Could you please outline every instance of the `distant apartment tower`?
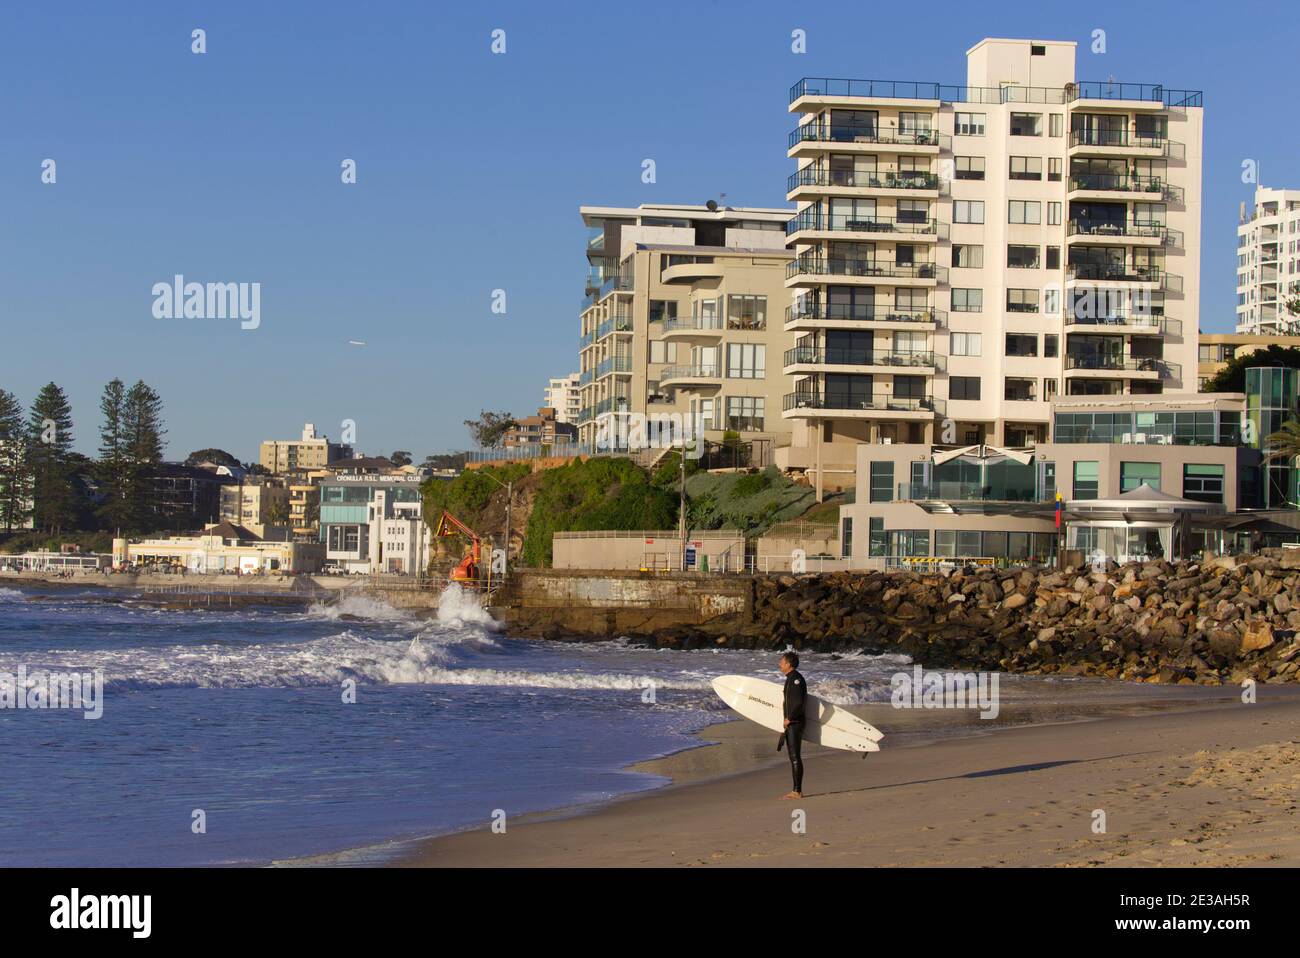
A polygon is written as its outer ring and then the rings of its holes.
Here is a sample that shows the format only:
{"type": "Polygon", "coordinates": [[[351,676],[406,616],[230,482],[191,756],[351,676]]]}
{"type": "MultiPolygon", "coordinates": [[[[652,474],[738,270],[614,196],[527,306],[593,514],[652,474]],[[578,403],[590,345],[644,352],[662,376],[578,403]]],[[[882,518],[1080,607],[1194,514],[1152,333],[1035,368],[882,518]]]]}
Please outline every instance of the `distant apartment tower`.
{"type": "Polygon", "coordinates": [[[272,473],[281,474],[291,472],[320,469],[339,460],[350,458],[353,454],[351,445],[330,442],[326,436],[317,435],[314,424],[306,423],[300,440],[265,440],[260,444],[259,463],[272,473]]]}
{"type": "Polygon", "coordinates": [[[1240,334],[1295,335],[1300,332],[1300,318],[1287,310],[1286,303],[1300,291],[1300,191],[1257,187],[1252,209],[1243,208],[1237,230],[1238,240],[1236,328],[1240,334]]]}
{"type": "Polygon", "coordinates": [[[780,417],[780,398],[793,384],[781,371],[782,351],[790,344],[781,322],[788,295],[784,288],[785,268],[792,256],[784,249],[784,229],[792,210],[709,206],[581,207],[581,213],[589,229],[587,292],[580,315],[579,369],[580,407],[577,420],[582,443],[620,450],[637,441],[629,419],[636,413],[655,423],[702,423],[705,439],[720,440],[726,431],[735,431],[744,440],[788,441],[789,427],[780,417]]]}
{"type": "Polygon", "coordinates": [[[580,375],[577,371],[564,377],[550,379],[544,393],[543,406],[556,409],[556,422],[575,425],[581,406],[580,375]]]}
{"type": "Polygon", "coordinates": [[[1131,395],[1195,390],[1198,328],[1202,114],[1200,93],[1157,86],[1075,81],[1075,43],[985,38],[967,52],[967,86],[900,81],[804,79],[792,88],[789,109],[800,117],[787,150],[798,166],[788,181],[788,198],[799,204],[788,238],[796,254],[786,280],[795,298],[785,328],[799,337],[784,370],[798,378],[782,412],[795,423],[794,442],[777,464],[815,474],[817,487],[851,485],[857,443],[928,443],[1028,445],[1049,439],[1050,402],[1059,395],[1131,395]]]}

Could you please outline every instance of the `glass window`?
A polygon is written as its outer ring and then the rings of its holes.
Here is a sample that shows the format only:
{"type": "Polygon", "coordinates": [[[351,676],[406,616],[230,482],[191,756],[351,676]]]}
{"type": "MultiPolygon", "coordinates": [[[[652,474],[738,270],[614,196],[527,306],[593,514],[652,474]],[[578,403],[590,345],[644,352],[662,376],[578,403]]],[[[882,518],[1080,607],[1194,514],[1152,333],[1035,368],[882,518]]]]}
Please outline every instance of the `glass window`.
{"type": "Polygon", "coordinates": [[[1184,464],[1183,473],[1183,497],[1191,500],[1224,504],[1224,481],[1225,469],[1223,465],[1184,464]]]}
{"type": "Polygon", "coordinates": [[[949,398],[953,400],[980,400],[980,393],[981,379],[977,377],[949,376],[949,398]]]}
{"type": "Polygon", "coordinates": [[[1082,500],[1094,500],[1098,498],[1098,486],[1099,464],[1095,461],[1075,461],[1073,468],[1073,494],[1072,498],[1082,500]]]}
{"type": "Polygon", "coordinates": [[[958,288],[953,288],[951,292],[951,307],[954,312],[982,312],[982,289],[958,288]]]}
{"type": "Polygon", "coordinates": [[[869,502],[893,502],[893,461],[887,461],[883,462],[871,462],[869,474],[869,502]]]}
{"type": "Polygon", "coordinates": [[[956,156],[955,160],[954,177],[959,180],[983,180],[985,176],[985,157],[956,156]]]}
{"type": "Polygon", "coordinates": [[[985,135],[985,114],[963,112],[957,112],[954,116],[954,135],[985,135]]]}
{"type": "Polygon", "coordinates": [[[649,304],[649,322],[675,319],[677,315],[677,301],[651,300],[649,304]]]}
{"type": "Polygon", "coordinates": [[[764,330],[766,326],[766,296],[756,295],[728,295],[727,329],[736,330],[764,330]]]}
{"type": "Polygon", "coordinates": [[[761,432],[764,428],[764,397],[726,397],[727,417],[726,428],[739,432],[761,432]]]}
{"type": "Polygon", "coordinates": [[[1011,116],[1010,129],[1010,136],[1042,136],[1042,114],[1018,113],[1013,112],[1011,116]]]}
{"type": "Polygon", "coordinates": [[[1039,246],[1019,245],[1008,245],[1007,250],[1007,264],[1009,268],[1029,268],[1036,269],[1040,267],[1040,250],[1039,246]]]}
{"type": "Polygon", "coordinates": [[[1042,157],[1010,156],[1009,161],[1009,179],[1014,180],[1042,180],[1042,157]]]}
{"type": "Polygon", "coordinates": [[[1039,291],[1035,289],[1007,289],[1007,312],[1039,312],[1039,291]]]}
{"type": "Polygon", "coordinates": [[[1121,462],[1121,475],[1120,488],[1121,494],[1136,489],[1145,484],[1156,490],[1160,490],[1160,472],[1161,468],[1159,463],[1135,462],[1121,462]]]}
{"type": "Polygon", "coordinates": [[[981,356],[982,333],[953,332],[950,336],[950,354],[954,356],[981,356]]]}
{"type": "Polygon", "coordinates": [[[1048,225],[1061,225],[1062,219],[1062,202],[1048,202],[1048,225]]]}
{"type": "Polygon", "coordinates": [[[1049,135],[1053,137],[1058,137],[1063,136],[1063,114],[1049,114],[1049,135]]]}
{"type": "Polygon", "coordinates": [[[727,347],[727,377],[732,378],[746,378],[750,379],[765,378],[765,344],[756,344],[729,343],[727,347]]]}
{"type": "Polygon", "coordinates": [[[1036,334],[1007,333],[1005,355],[1013,357],[1034,357],[1038,355],[1038,338],[1036,334]]]}
{"type": "Polygon", "coordinates": [[[1008,207],[1008,222],[1012,224],[1021,224],[1036,225],[1041,222],[1041,205],[1039,201],[1019,200],[1010,200],[1008,207]]]}
{"type": "Polygon", "coordinates": [[[956,200],[953,204],[953,223],[981,224],[985,222],[983,201],[965,200],[956,200]]]}
{"type": "Polygon", "coordinates": [[[851,556],[852,552],[852,543],[853,521],[852,517],[843,517],[841,521],[841,556],[846,558],[851,556]]]}
{"type": "Polygon", "coordinates": [[[952,266],[959,268],[984,268],[983,245],[954,244],[952,248],[952,266]]]}
{"type": "Polygon", "coordinates": [[[884,528],[883,518],[875,517],[869,519],[869,555],[874,557],[885,556],[887,547],[887,539],[884,528]]]}

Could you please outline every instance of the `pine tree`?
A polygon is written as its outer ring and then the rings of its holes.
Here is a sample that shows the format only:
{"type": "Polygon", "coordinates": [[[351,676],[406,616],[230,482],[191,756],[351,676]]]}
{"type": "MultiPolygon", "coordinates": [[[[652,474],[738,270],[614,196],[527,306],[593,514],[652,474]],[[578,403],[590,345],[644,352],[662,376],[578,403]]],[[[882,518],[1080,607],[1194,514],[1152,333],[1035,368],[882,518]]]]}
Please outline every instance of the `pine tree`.
{"type": "Polygon", "coordinates": [[[109,529],[117,533],[132,527],[132,488],[135,477],[134,464],[127,454],[126,413],[126,388],[121,379],[115,379],[104,387],[100,407],[104,418],[100,430],[99,462],[98,473],[104,497],[98,513],[109,529]]]}
{"type": "Polygon", "coordinates": [[[75,527],[77,512],[77,492],[73,482],[71,455],[73,438],[73,424],[70,405],[63,390],[51,381],[41,389],[31,408],[28,424],[28,456],[32,478],[32,493],[34,501],[34,525],[41,531],[54,532],[75,527]]]}
{"type": "Polygon", "coordinates": [[[24,528],[30,513],[31,481],[27,456],[27,432],[24,424],[21,404],[13,394],[0,388],[0,528],[7,532],[24,528]]]}
{"type": "Polygon", "coordinates": [[[137,529],[148,530],[154,523],[156,518],[153,497],[152,468],[162,461],[164,428],[162,418],[162,401],[158,393],[142,381],[138,381],[126,392],[123,410],[124,455],[131,470],[131,478],[128,484],[126,500],[129,508],[130,524],[137,529]]]}

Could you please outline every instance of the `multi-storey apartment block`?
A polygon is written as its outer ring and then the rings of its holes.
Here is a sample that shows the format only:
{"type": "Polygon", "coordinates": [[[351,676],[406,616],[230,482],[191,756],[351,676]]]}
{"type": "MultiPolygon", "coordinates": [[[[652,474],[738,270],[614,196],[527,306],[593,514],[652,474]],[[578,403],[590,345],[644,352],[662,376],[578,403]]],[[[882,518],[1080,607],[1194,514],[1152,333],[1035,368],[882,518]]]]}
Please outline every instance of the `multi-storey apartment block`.
{"type": "Polygon", "coordinates": [[[582,207],[583,216],[592,233],[587,247],[591,270],[580,320],[580,442],[604,450],[625,450],[641,438],[633,417],[694,433],[701,424],[706,439],[718,440],[730,429],[746,440],[788,441],[789,428],[780,415],[781,396],[791,388],[791,379],[781,372],[781,353],[789,343],[779,318],[788,299],[783,280],[791,255],[784,247],[783,229],[790,210],[721,208],[712,206],[643,206],[631,209],[582,207]]]}
{"type": "Polygon", "coordinates": [[[577,416],[581,408],[580,373],[574,372],[565,377],[551,378],[545,390],[543,406],[556,409],[556,422],[576,425],[577,416]]]}
{"type": "Polygon", "coordinates": [[[818,486],[851,486],[858,443],[983,443],[1024,446],[1048,439],[1050,401],[1058,395],[1134,395],[1194,389],[1199,295],[1199,221],[1202,111],[1200,93],[1137,84],[1076,82],[1074,42],[985,39],[968,51],[966,86],[896,81],[803,79],[791,90],[789,110],[800,117],[787,152],[798,164],[787,191],[799,209],[786,230],[796,256],[786,276],[794,297],[784,325],[799,338],[783,369],[798,379],[782,410],[794,424],[794,442],[777,463],[813,475],[818,486]]]}
{"type": "Polygon", "coordinates": [[[1243,206],[1237,231],[1238,240],[1236,329],[1239,333],[1295,335],[1300,332],[1300,317],[1288,311],[1287,302],[1300,294],[1300,190],[1273,189],[1258,187],[1255,193],[1253,209],[1248,210],[1243,206]]]}
{"type": "Polygon", "coordinates": [[[1232,359],[1242,358],[1273,346],[1300,350],[1300,335],[1279,335],[1263,333],[1250,334],[1238,333],[1200,333],[1198,340],[1198,389],[1203,389],[1206,383],[1226,367],[1232,359]]]}
{"type": "Polygon", "coordinates": [[[306,423],[300,440],[266,440],[261,443],[259,453],[259,463],[269,471],[276,474],[319,469],[352,456],[352,447],[346,444],[330,442],[326,436],[316,434],[314,424],[306,423]]]}

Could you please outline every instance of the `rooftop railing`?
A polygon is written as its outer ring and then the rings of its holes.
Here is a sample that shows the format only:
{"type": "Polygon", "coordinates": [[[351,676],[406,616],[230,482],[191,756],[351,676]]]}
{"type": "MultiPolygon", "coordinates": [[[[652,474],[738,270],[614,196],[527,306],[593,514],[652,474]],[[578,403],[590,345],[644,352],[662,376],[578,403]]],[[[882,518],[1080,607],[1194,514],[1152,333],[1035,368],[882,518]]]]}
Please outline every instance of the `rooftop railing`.
{"type": "Polygon", "coordinates": [[[943,102],[1067,104],[1080,99],[1127,100],[1160,103],[1168,108],[1199,107],[1204,104],[1201,91],[1173,89],[1154,84],[1084,81],[1057,88],[1013,86],[979,87],[911,81],[829,78],[803,78],[791,87],[788,99],[792,103],[804,96],[932,100],[943,102]]]}

